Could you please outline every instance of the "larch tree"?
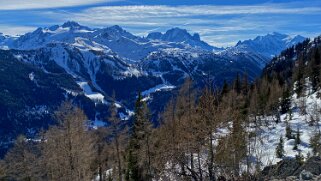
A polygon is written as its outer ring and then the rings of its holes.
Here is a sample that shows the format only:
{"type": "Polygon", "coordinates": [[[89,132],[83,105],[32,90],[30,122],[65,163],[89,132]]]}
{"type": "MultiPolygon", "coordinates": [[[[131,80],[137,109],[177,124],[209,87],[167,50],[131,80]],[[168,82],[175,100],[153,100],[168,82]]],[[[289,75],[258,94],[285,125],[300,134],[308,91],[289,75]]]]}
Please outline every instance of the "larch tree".
{"type": "Polygon", "coordinates": [[[47,180],[59,180],[63,181],[76,180],[91,180],[93,177],[93,171],[90,166],[93,164],[95,152],[94,147],[94,141],[92,137],[86,129],[86,124],[87,118],[82,110],[76,107],[69,102],[63,103],[55,114],[58,125],[50,127],[48,131],[44,134],[43,153],[43,159],[47,180]]]}
{"type": "Polygon", "coordinates": [[[124,160],[123,160],[125,148],[127,143],[127,128],[119,117],[118,114],[117,107],[115,99],[115,94],[114,92],[113,97],[111,104],[109,108],[109,116],[107,120],[110,124],[109,128],[108,128],[112,151],[111,151],[113,156],[111,161],[112,161],[114,175],[115,175],[115,179],[119,181],[122,181],[124,176],[124,160]]]}
{"type": "Polygon", "coordinates": [[[40,152],[39,148],[36,143],[31,140],[27,140],[24,136],[19,136],[16,141],[14,146],[5,156],[3,165],[5,174],[6,175],[6,179],[11,180],[23,180],[30,181],[41,180],[42,175],[41,170],[41,163],[39,162],[40,152]]]}
{"type": "Polygon", "coordinates": [[[196,107],[196,95],[193,89],[193,84],[192,80],[187,78],[179,91],[176,101],[175,110],[176,114],[176,118],[178,122],[178,128],[177,134],[180,141],[179,149],[181,154],[177,160],[179,164],[182,168],[182,173],[180,174],[184,177],[191,177],[196,180],[200,177],[198,173],[199,171],[195,162],[194,163],[195,159],[194,152],[195,154],[199,153],[200,144],[199,142],[203,140],[198,138],[203,136],[200,135],[200,123],[196,107]]]}
{"type": "Polygon", "coordinates": [[[98,176],[99,181],[102,181],[106,179],[105,171],[109,168],[108,161],[111,154],[109,150],[109,146],[107,143],[107,141],[108,131],[106,127],[98,127],[98,128],[92,131],[91,130],[94,140],[95,159],[94,162],[93,167],[97,168],[98,176]]]}
{"type": "Polygon", "coordinates": [[[218,140],[216,133],[217,128],[224,126],[225,121],[222,119],[222,115],[227,113],[221,109],[219,102],[220,100],[219,93],[217,90],[213,90],[213,88],[208,87],[203,90],[198,102],[198,111],[199,119],[201,123],[200,128],[200,135],[201,139],[205,140],[203,145],[203,149],[207,149],[207,164],[208,176],[210,181],[214,181],[216,177],[215,161],[215,153],[216,147],[214,141],[218,140]]]}
{"type": "Polygon", "coordinates": [[[216,163],[220,165],[221,169],[230,174],[229,177],[232,175],[234,178],[239,176],[240,170],[240,164],[246,157],[247,152],[247,148],[245,124],[245,119],[246,115],[243,114],[248,112],[244,110],[244,99],[243,95],[237,93],[237,91],[232,90],[223,98],[221,103],[223,107],[221,108],[227,112],[226,116],[222,118],[233,125],[230,128],[230,133],[220,138],[218,142],[218,148],[216,152],[216,163]]]}

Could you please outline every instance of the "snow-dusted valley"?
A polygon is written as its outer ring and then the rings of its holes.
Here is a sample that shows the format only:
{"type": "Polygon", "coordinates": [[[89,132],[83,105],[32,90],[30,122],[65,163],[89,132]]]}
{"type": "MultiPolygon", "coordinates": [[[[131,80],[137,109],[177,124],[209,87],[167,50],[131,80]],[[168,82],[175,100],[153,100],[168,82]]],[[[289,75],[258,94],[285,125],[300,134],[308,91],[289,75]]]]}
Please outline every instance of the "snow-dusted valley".
{"type": "MultiPolygon", "coordinates": [[[[136,36],[124,30],[118,26],[114,26],[101,29],[93,29],[80,25],[75,22],[67,22],[60,26],[56,25],[46,28],[39,28],[33,32],[16,37],[5,36],[1,35],[0,44],[3,50],[10,52],[17,60],[35,65],[47,73],[54,73],[52,66],[54,64],[74,78],[88,98],[94,98],[94,101],[107,102],[113,90],[117,92],[116,96],[119,101],[127,100],[139,91],[144,92],[144,96],[150,96],[153,92],[163,85],[168,88],[161,90],[169,90],[181,84],[187,76],[196,79],[200,83],[208,77],[215,80],[216,85],[222,85],[223,80],[231,81],[237,73],[246,73],[252,81],[259,75],[261,70],[269,61],[271,57],[278,54],[284,49],[304,40],[301,36],[292,37],[275,33],[238,43],[235,47],[219,48],[212,46],[201,40],[198,34],[191,35],[186,30],[177,28],[170,29],[164,34],[156,32],[150,34],[145,38],[136,36]],[[269,55],[261,52],[267,52],[269,49],[269,55]],[[83,84],[87,84],[84,90],[83,84]]],[[[67,89],[67,93],[77,91],[67,89]]]]}
{"type": "Polygon", "coordinates": [[[0,34],[0,159],[0,179],[19,180],[161,180],[245,180],[296,179],[304,177],[319,179],[320,169],[311,168],[311,161],[321,169],[320,155],[321,151],[320,119],[321,113],[321,82],[320,37],[310,40],[298,35],[293,37],[275,32],[248,40],[239,41],[235,46],[222,48],[211,45],[197,33],[191,34],[186,29],[172,28],[165,32],[151,32],[145,37],[136,36],[116,25],[104,28],[92,28],[70,21],[63,24],[40,29],[15,37],[0,34]]]}

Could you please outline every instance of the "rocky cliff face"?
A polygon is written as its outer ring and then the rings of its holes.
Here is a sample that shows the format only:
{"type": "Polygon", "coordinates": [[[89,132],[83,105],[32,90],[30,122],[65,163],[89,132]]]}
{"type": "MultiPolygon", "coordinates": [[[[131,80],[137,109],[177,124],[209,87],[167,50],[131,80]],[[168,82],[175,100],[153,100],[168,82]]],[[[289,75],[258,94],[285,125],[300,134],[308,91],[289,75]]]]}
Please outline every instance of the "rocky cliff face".
{"type": "Polygon", "coordinates": [[[269,166],[263,169],[262,174],[262,175],[265,180],[282,181],[288,181],[317,180],[321,180],[321,158],[319,157],[312,157],[308,159],[303,163],[300,162],[295,159],[286,159],[279,162],[275,165],[269,166]]]}

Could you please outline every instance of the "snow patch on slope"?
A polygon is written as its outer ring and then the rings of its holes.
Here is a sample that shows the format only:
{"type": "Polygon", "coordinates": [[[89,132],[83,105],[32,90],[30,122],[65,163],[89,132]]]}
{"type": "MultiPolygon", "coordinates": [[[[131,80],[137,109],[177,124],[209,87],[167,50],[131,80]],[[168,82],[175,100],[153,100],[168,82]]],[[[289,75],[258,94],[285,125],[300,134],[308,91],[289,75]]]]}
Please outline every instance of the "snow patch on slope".
{"type": "Polygon", "coordinates": [[[254,155],[256,158],[260,158],[262,166],[266,166],[268,165],[275,164],[282,159],[276,158],[275,150],[278,144],[281,136],[283,137],[284,143],[285,157],[289,157],[293,158],[300,153],[306,158],[308,154],[312,155],[312,151],[309,145],[309,141],[313,134],[321,128],[321,123],[319,118],[317,124],[312,126],[311,127],[310,122],[311,115],[314,115],[316,110],[320,110],[321,99],[317,97],[318,92],[299,98],[294,94],[291,99],[292,99],[292,118],[287,114],[281,115],[281,122],[277,124],[271,117],[267,117],[262,120],[267,122],[268,126],[262,126],[261,130],[258,133],[262,140],[257,140],[252,142],[251,144],[254,148],[254,155]],[[288,139],[285,137],[286,133],[286,129],[287,123],[287,121],[292,130],[292,134],[295,136],[298,128],[300,132],[301,145],[298,145],[298,150],[293,150],[295,139],[288,139]],[[306,114],[302,115],[299,108],[303,102],[306,106],[306,114]]]}
{"type": "Polygon", "coordinates": [[[175,86],[171,85],[162,84],[158,85],[154,87],[149,89],[142,92],[142,95],[144,96],[151,95],[149,94],[154,93],[160,91],[167,91],[171,90],[175,88],[175,86]]]}
{"type": "Polygon", "coordinates": [[[103,94],[97,92],[93,92],[91,88],[88,83],[89,82],[77,82],[77,83],[82,89],[86,97],[87,97],[92,100],[96,103],[102,103],[106,104],[107,103],[104,99],[104,95],[101,95],[103,94]]]}

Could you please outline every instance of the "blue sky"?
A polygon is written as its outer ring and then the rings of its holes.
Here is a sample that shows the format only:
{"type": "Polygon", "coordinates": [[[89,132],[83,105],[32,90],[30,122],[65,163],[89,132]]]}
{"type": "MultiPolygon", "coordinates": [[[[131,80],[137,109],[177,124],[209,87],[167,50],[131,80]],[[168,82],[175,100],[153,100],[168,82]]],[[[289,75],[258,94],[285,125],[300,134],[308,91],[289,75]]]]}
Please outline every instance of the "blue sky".
{"type": "Polygon", "coordinates": [[[192,33],[196,32],[200,34],[203,40],[213,45],[220,46],[232,46],[239,40],[243,40],[273,32],[278,32],[293,35],[299,34],[308,37],[313,37],[321,34],[321,0],[303,0],[299,1],[287,0],[191,0],[9,0],[0,0],[0,32],[11,35],[20,34],[34,30],[38,27],[46,27],[57,24],[61,24],[66,21],[72,20],[84,25],[92,27],[103,27],[115,25],[120,25],[125,29],[137,35],[144,36],[150,32],[155,31],[159,31],[163,32],[173,27],[178,27],[186,29],[192,33]]]}

